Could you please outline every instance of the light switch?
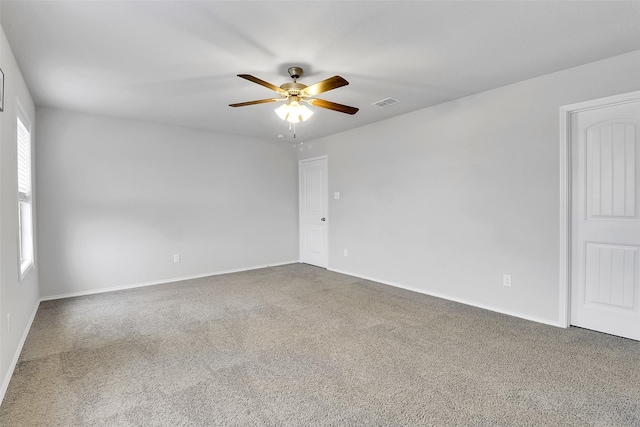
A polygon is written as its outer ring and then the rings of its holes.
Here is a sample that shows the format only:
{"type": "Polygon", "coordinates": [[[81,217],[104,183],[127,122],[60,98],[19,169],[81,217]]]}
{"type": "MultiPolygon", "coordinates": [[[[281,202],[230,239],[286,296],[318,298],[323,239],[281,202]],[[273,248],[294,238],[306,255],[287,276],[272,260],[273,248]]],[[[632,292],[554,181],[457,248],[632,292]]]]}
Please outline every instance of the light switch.
{"type": "Polygon", "coordinates": [[[336,200],[340,199],[340,192],[334,192],[334,199],[336,200]]]}

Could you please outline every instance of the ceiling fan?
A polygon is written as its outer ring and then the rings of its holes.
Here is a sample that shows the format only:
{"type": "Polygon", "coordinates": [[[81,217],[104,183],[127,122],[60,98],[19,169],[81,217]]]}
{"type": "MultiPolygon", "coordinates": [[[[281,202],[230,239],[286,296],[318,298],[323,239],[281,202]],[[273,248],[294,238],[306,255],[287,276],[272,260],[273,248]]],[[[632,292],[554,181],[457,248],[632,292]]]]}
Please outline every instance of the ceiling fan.
{"type": "Polygon", "coordinates": [[[268,88],[278,93],[278,98],[269,98],[233,104],[228,105],[232,107],[239,107],[279,101],[286,101],[286,103],[274,111],[283,119],[291,123],[296,123],[307,120],[313,113],[310,109],[300,103],[304,102],[311,105],[352,115],[356,113],[359,109],[357,108],[316,98],[314,96],[349,84],[348,81],[340,76],[334,76],[309,86],[296,82],[303,74],[303,69],[299,67],[289,67],[288,72],[294,82],[285,83],[278,87],[272,84],[251,75],[245,74],[238,74],[238,76],[268,88]]]}

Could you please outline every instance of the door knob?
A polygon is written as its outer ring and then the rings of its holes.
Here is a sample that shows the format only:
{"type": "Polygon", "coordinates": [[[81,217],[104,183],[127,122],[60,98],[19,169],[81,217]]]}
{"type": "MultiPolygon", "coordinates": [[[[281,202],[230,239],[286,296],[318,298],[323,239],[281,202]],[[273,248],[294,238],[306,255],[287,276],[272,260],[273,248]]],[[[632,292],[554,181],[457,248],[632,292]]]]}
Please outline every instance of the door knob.
{"type": "Polygon", "coordinates": [[[321,218],[321,221],[326,221],[326,218],[322,217],[324,218],[321,218]]]}

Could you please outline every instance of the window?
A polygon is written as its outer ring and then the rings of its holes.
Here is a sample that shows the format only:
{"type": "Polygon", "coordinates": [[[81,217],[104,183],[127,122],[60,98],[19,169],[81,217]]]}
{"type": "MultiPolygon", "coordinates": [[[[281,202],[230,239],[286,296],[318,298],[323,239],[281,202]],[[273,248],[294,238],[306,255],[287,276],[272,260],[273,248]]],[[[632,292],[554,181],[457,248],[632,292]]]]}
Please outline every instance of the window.
{"type": "Polygon", "coordinates": [[[25,114],[18,107],[17,124],[17,160],[18,182],[18,204],[19,211],[18,220],[19,244],[20,278],[24,276],[34,264],[33,224],[32,219],[32,182],[31,159],[31,125],[25,114]]]}

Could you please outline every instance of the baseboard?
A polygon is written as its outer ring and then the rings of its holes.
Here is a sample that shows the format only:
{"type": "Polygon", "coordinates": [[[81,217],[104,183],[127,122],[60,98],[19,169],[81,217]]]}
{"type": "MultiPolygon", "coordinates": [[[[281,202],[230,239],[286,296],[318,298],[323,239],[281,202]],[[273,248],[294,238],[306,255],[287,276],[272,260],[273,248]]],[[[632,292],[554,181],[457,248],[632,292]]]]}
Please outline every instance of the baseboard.
{"type": "Polygon", "coordinates": [[[360,278],[411,291],[435,297],[444,299],[487,310],[527,320],[556,327],[563,327],[559,322],[555,322],[540,318],[491,306],[464,299],[445,294],[425,290],[409,286],[399,283],[380,279],[337,269],[328,268],[328,270],[335,272],[360,278]]]}
{"type": "Polygon", "coordinates": [[[0,389],[0,404],[3,402],[5,395],[12,377],[20,355],[37,312],[41,301],[38,301],[27,324],[18,346],[16,350],[13,358],[7,373],[0,389]]]}
{"type": "Polygon", "coordinates": [[[39,301],[45,301],[61,299],[117,291],[137,288],[157,285],[175,282],[202,278],[212,276],[248,271],[264,268],[297,263],[300,261],[298,260],[292,260],[290,261],[253,266],[236,269],[212,272],[200,274],[159,280],[127,285],[84,291],[42,297],[39,301]]]}

